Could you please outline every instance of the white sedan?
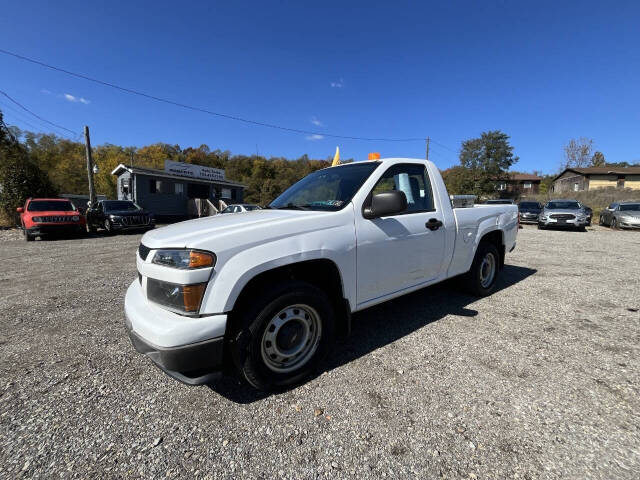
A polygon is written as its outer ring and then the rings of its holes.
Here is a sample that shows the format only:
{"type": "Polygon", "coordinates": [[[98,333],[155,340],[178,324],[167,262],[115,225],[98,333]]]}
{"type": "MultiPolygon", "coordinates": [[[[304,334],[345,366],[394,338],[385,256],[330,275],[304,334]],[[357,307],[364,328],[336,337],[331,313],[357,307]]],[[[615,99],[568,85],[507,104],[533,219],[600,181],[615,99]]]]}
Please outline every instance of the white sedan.
{"type": "Polygon", "coordinates": [[[259,206],[251,204],[232,204],[234,205],[229,205],[219,213],[223,214],[230,213],[238,213],[262,209],[259,206]]]}

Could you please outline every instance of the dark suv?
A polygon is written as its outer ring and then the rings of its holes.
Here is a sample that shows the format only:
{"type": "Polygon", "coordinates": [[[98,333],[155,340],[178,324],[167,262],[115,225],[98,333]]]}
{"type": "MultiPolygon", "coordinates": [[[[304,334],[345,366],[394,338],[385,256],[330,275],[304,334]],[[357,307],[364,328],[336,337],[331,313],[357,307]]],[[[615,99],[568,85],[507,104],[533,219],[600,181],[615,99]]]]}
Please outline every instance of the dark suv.
{"type": "Polygon", "coordinates": [[[152,213],[143,209],[133,202],[125,200],[102,200],[87,209],[86,214],[87,229],[91,232],[95,232],[99,228],[103,228],[109,233],[120,230],[143,229],[153,229],[155,226],[155,219],[152,213]]]}
{"type": "Polygon", "coordinates": [[[519,211],[519,215],[520,223],[528,223],[537,224],[539,215],[542,210],[542,206],[539,202],[531,201],[522,201],[518,203],[519,211]]]}

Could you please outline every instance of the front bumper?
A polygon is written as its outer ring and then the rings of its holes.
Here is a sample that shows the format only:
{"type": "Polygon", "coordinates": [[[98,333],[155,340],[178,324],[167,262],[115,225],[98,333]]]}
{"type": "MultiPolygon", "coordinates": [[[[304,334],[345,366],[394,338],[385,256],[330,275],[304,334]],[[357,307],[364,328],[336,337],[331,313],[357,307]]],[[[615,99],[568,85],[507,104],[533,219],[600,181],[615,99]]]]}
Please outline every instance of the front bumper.
{"type": "Polygon", "coordinates": [[[580,228],[588,226],[588,220],[577,220],[579,219],[560,221],[556,219],[548,219],[546,220],[539,220],[538,225],[545,227],[570,228],[580,228]]]}
{"type": "Polygon", "coordinates": [[[86,226],[83,224],[77,223],[69,224],[63,223],[65,224],[39,224],[26,229],[27,233],[32,236],[52,235],[61,234],[74,234],[84,233],[86,226]]]}
{"type": "Polygon", "coordinates": [[[640,222],[627,222],[620,220],[618,223],[619,228],[626,229],[640,229],[640,222]]]}
{"type": "Polygon", "coordinates": [[[538,215],[532,216],[519,215],[519,220],[521,224],[534,224],[538,223],[538,215]]]}
{"type": "Polygon", "coordinates": [[[169,376],[183,383],[190,385],[199,385],[208,383],[220,376],[222,370],[224,337],[216,338],[193,344],[165,348],[156,346],[146,341],[139,335],[133,331],[131,323],[128,318],[125,318],[125,325],[134,348],[139,352],[149,357],[154,363],[158,367],[169,376]]]}
{"type": "Polygon", "coordinates": [[[162,370],[173,378],[190,385],[197,385],[207,383],[218,377],[223,366],[224,335],[226,327],[227,314],[198,317],[188,317],[171,312],[148,301],[139,280],[135,280],[130,286],[125,297],[125,325],[132,343],[138,352],[145,354],[162,370]]]}

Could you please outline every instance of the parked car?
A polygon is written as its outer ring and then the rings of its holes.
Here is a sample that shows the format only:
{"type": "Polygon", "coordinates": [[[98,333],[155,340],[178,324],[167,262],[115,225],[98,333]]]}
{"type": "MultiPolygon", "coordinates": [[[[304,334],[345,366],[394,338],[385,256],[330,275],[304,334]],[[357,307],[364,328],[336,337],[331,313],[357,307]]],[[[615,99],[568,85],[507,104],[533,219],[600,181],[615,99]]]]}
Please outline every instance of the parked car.
{"type": "Polygon", "coordinates": [[[234,367],[248,383],[262,390],[298,383],[314,370],[324,355],[332,351],[336,335],[349,333],[352,313],[455,276],[475,295],[484,296],[493,293],[507,252],[514,250],[518,228],[516,205],[486,205],[453,209],[438,168],[431,161],[408,159],[389,159],[348,163],[315,171],[288,188],[265,209],[246,215],[218,215],[163,227],[143,236],[136,259],[139,276],[129,287],[125,299],[125,323],[133,345],[172,377],[189,384],[209,383],[218,373],[234,367]]]}
{"type": "Polygon", "coordinates": [[[538,225],[538,229],[553,227],[579,229],[584,230],[588,223],[586,212],[580,203],[576,200],[564,199],[555,199],[547,202],[539,216],[538,225]]]}
{"type": "Polygon", "coordinates": [[[582,204],[581,205],[584,210],[587,217],[587,226],[591,226],[593,212],[591,208],[582,204]]]}
{"type": "Polygon", "coordinates": [[[17,211],[20,215],[20,221],[24,234],[25,241],[32,241],[37,237],[43,237],[46,235],[67,235],[72,234],[79,235],[85,232],[85,218],[78,210],[73,203],[66,199],[54,198],[30,198],[25,201],[25,206],[17,208],[17,211]]]}
{"type": "Polygon", "coordinates": [[[87,228],[90,232],[94,232],[99,228],[105,229],[108,233],[112,233],[116,231],[140,229],[151,229],[155,228],[155,219],[152,213],[143,209],[132,201],[122,200],[100,200],[93,206],[89,206],[86,212],[87,222],[87,228]]]}
{"type": "Polygon", "coordinates": [[[619,228],[640,229],[640,202],[616,202],[609,205],[606,209],[601,212],[599,223],[601,225],[607,225],[614,229],[619,228]]]}
{"type": "Polygon", "coordinates": [[[520,223],[528,223],[537,224],[539,215],[542,210],[542,206],[539,202],[529,201],[522,201],[518,204],[520,223]]]}
{"type": "Polygon", "coordinates": [[[502,204],[509,204],[507,205],[515,204],[514,200],[508,199],[491,199],[485,201],[485,204],[493,205],[502,204]]]}
{"type": "Polygon", "coordinates": [[[249,204],[233,204],[228,206],[218,213],[224,214],[229,213],[238,213],[256,210],[260,210],[262,208],[257,205],[249,204]]]}

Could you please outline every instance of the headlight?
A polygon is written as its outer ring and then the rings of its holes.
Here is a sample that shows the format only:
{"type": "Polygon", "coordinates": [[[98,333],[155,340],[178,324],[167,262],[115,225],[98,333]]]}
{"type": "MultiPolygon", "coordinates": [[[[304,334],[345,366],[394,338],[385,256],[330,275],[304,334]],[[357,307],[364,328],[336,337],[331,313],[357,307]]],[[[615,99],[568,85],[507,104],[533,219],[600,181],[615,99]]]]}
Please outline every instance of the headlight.
{"type": "Polygon", "coordinates": [[[152,263],[179,269],[193,269],[211,267],[215,266],[216,258],[214,254],[195,250],[187,250],[184,249],[180,250],[157,250],[152,260],[152,263]]]}
{"type": "Polygon", "coordinates": [[[192,285],[180,285],[149,278],[147,280],[147,293],[148,299],[178,313],[182,313],[194,315],[198,313],[207,283],[194,284],[192,285]]]}
{"type": "Polygon", "coordinates": [[[546,215],[540,215],[540,220],[547,220],[547,219],[546,215]]]}
{"type": "Polygon", "coordinates": [[[109,215],[109,219],[113,221],[115,221],[119,220],[119,217],[118,217],[114,215],[109,215]]]}
{"type": "Polygon", "coordinates": [[[42,218],[40,217],[32,217],[32,221],[37,223],[42,222],[42,218]]]}
{"type": "Polygon", "coordinates": [[[76,215],[74,216],[72,216],[72,221],[77,221],[75,222],[79,221],[80,217],[76,215]]]}

